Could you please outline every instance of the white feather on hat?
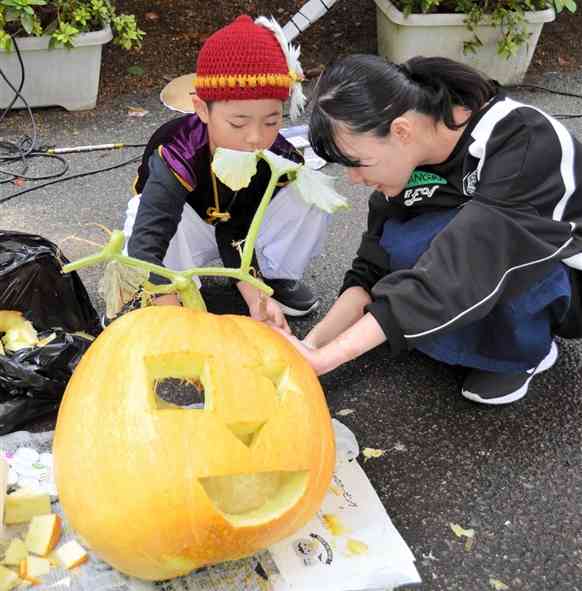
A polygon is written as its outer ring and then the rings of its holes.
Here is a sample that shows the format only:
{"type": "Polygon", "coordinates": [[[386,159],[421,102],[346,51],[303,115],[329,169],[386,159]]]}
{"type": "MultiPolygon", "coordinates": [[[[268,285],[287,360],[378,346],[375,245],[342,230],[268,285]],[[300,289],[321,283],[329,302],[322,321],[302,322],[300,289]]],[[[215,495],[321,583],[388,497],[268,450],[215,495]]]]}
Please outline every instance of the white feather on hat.
{"type": "Polygon", "coordinates": [[[272,32],[279,43],[285,55],[290,74],[294,80],[291,92],[290,101],[290,115],[292,119],[296,119],[302,112],[304,108],[306,100],[302,87],[301,82],[304,78],[303,70],[299,61],[300,51],[300,47],[289,43],[281,27],[273,17],[269,18],[262,16],[255,20],[256,24],[264,27],[272,32]]]}

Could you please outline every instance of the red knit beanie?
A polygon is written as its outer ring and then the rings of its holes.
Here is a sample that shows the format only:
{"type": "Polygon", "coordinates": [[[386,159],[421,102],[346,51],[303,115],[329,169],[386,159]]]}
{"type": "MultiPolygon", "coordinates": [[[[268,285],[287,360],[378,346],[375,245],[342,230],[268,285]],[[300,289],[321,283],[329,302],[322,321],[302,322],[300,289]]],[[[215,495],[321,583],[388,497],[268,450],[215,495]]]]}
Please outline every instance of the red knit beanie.
{"type": "Polygon", "coordinates": [[[298,59],[299,50],[288,45],[281,29],[275,21],[261,17],[256,23],[248,16],[239,16],[233,23],[220,29],[206,40],[198,55],[195,82],[195,88],[199,97],[206,101],[277,99],[285,101],[296,88],[303,76],[298,59]]]}

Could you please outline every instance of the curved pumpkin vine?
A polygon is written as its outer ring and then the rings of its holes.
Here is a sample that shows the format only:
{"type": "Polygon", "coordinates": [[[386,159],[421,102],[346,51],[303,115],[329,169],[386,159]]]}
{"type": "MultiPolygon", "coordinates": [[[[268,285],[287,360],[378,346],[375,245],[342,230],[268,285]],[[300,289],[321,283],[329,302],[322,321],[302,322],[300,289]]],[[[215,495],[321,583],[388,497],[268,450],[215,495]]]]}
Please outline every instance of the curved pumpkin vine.
{"type": "Polygon", "coordinates": [[[116,230],[111,233],[109,241],[100,252],[65,265],[62,272],[67,273],[98,264],[115,262],[143,273],[143,291],[150,296],[177,293],[184,307],[206,311],[206,306],[195,281],[194,276],[224,276],[247,282],[268,295],[274,291],[256,276],[251,265],[256,241],[265,213],[280,179],[286,175],[304,201],[329,213],[349,207],[346,200],[335,191],[333,186],[334,179],[300,164],[279,156],[268,150],[244,152],[218,148],[213,158],[212,169],[221,182],[234,191],[247,187],[256,173],[258,160],[265,160],[271,171],[271,177],[243,242],[240,268],[218,267],[195,267],[182,271],[175,271],[162,266],[128,256],[123,253],[125,238],[123,231],[116,230]],[[147,280],[150,274],[155,274],[170,280],[168,284],[156,285],[147,280]]]}

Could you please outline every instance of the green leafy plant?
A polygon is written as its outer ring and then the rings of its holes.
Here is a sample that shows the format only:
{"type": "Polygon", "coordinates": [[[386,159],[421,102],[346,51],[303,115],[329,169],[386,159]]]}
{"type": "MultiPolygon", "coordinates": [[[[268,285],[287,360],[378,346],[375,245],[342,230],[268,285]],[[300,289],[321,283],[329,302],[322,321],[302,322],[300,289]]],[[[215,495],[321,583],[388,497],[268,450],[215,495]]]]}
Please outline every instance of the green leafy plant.
{"type": "Polygon", "coordinates": [[[134,15],[118,14],[112,1],[108,0],[0,0],[0,48],[10,52],[13,48],[12,37],[50,36],[49,46],[73,47],[75,38],[81,33],[100,30],[106,25],[110,25],[113,33],[113,41],[125,49],[129,49],[140,46],[144,33],[138,26],[134,15]]]}
{"type": "Polygon", "coordinates": [[[396,7],[407,16],[411,14],[435,14],[454,13],[466,15],[465,22],[468,30],[472,33],[472,38],[464,42],[464,53],[475,53],[483,44],[478,35],[478,27],[483,24],[489,23],[499,28],[502,33],[497,45],[497,53],[504,58],[508,59],[515,55],[521,46],[528,41],[530,35],[526,29],[525,13],[529,11],[537,11],[554,8],[557,14],[566,9],[572,13],[576,11],[577,6],[575,0],[392,0],[396,7]]]}

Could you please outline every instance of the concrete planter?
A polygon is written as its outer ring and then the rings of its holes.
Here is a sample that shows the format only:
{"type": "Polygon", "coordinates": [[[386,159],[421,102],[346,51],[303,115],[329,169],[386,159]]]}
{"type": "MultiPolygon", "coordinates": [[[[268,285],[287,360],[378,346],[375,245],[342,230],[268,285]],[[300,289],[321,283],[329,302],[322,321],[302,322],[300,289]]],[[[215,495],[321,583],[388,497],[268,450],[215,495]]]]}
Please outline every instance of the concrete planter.
{"type": "MultiPolygon", "coordinates": [[[[108,26],[100,31],[80,34],[74,41],[74,49],[58,48],[49,49],[49,37],[25,38],[17,40],[25,68],[25,81],[21,93],[31,107],[37,107],[59,105],[70,111],[85,110],[95,108],[98,93],[102,46],[112,39],[111,28],[108,26]]],[[[21,69],[15,49],[8,53],[0,49],[0,67],[14,86],[18,88],[21,77],[21,69]]],[[[14,92],[0,78],[0,108],[7,108],[14,96],[14,92]]],[[[26,105],[19,98],[12,108],[22,108],[26,105]]]]}
{"type": "Polygon", "coordinates": [[[454,59],[472,66],[503,84],[514,84],[522,81],[529,66],[544,23],[555,19],[554,9],[526,13],[526,27],[530,34],[529,41],[521,46],[516,56],[508,60],[497,54],[497,42],[500,37],[500,28],[485,24],[478,28],[477,33],[483,44],[475,53],[463,54],[463,42],[471,40],[472,34],[466,27],[463,14],[412,14],[407,17],[388,0],[375,0],[377,8],[378,52],[394,63],[401,63],[414,56],[440,56],[454,59]]]}

